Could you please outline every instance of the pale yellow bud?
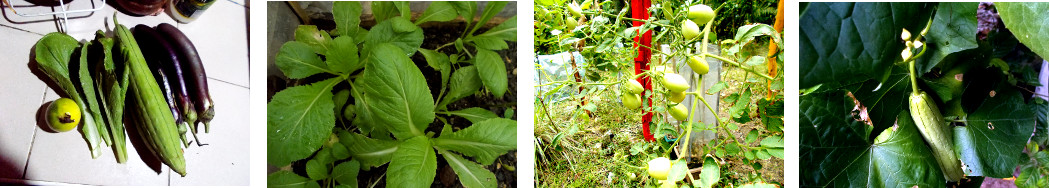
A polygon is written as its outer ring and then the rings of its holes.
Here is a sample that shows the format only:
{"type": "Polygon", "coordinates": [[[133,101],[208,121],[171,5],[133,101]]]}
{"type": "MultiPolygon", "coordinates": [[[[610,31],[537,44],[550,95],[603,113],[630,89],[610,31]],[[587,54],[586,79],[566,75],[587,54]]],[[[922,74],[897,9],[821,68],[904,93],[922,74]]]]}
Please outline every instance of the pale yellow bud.
{"type": "Polygon", "coordinates": [[[901,38],[902,39],[905,41],[910,41],[911,37],[911,35],[909,31],[908,30],[904,28],[902,31],[901,38]]]}
{"type": "Polygon", "coordinates": [[[912,51],[911,53],[910,49],[906,49],[901,52],[902,59],[906,60],[909,59],[912,55],[912,51]]]}
{"type": "Polygon", "coordinates": [[[916,41],[913,41],[913,48],[918,49],[916,48],[920,48],[923,44],[921,41],[917,40],[914,40],[916,41]]]}

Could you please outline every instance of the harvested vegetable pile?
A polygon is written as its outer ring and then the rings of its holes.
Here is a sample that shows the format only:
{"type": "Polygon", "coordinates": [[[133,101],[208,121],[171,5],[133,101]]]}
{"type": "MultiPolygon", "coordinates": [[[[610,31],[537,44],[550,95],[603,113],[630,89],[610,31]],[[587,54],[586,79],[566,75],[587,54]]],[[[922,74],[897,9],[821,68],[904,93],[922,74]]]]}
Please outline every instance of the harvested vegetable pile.
{"type": "Polygon", "coordinates": [[[79,130],[87,142],[93,158],[101,157],[103,145],[113,148],[118,163],[125,163],[127,159],[127,148],[124,122],[139,132],[147,148],[165,164],[182,176],[186,176],[185,161],[183,147],[188,148],[192,142],[186,138],[187,133],[192,133],[198,146],[206,145],[196,140],[197,124],[205,124],[205,132],[208,132],[209,123],[214,116],[214,107],[208,91],[206,75],[194,46],[183,33],[170,24],[162,24],[153,28],[143,25],[136,26],[134,32],[118,23],[114,14],[114,30],[109,36],[102,30],[98,31],[94,40],[82,43],[66,34],[58,32],[47,34],[37,42],[34,48],[34,57],[39,69],[69,98],[75,102],[83,116],[79,130]]]}

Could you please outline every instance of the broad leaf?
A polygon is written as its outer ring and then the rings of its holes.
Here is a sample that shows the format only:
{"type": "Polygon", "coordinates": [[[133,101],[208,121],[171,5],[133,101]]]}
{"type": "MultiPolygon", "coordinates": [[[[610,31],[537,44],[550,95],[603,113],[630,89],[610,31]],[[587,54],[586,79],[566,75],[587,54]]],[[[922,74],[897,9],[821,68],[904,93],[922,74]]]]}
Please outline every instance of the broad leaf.
{"type": "Polygon", "coordinates": [[[1044,21],[1049,19],[1049,12],[1045,11],[1049,8],[1049,3],[1041,2],[998,2],[995,5],[1000,16],[1005,25],[1013,34],[1018,40],[1041,57],[1045,58],[1049,57],[1049,35],[1046,35],[1045,31],[1049,31],[1049,22],[1044,21]]]}
{"type": "Polygon", "coordinates": [[[433,21],[442,22],[451,20],[456,18],[458,15],[456,11],[452,5],[448,2],[440,1],[431,2],[426,11],[418,18],[416,20],[415,24],[421,24],[429,21],[433,21]]]}
{"type": "Polygon", "coordinates": [[[517,31],[516,16],[514,16],[509,18],[502,23],[497,26],[490,29],[484,33],[474,36],[477,37],[492,37],[503,40],[508,41],[516,41],[517,34],[516,31],[517,31]]]}
{"type": "Polygon", "coordinates": [[[474,45],[475,46],[481,49],[490,50],[500,50],[507,49],[508,47],[507,43],[501,39],[494,37],[479,36],[477,37],[472,37],[471,39],[474,45]]]}
{"type": "Polygon", "coordinates": [[[868,138],[872,127],[854,119],[850,111],[857,105],[842,90],[833,92],[812,94],[800,97],[800,165],[799,169],[808,169],[801,172],[801,186],[834,186],[843,187],[856,186],[879,187],[944,187],[946,182],[938,164],[910,117],[907,111],[897,111],[896,127],[889,127],[873,140],[868,138]]]}
{"type": "Polygon", "coordinates": [[[298,175],[290,171],[279,171],[268,175],[267,180],[267,186],[277,188],[296,188],[313,187],[320,188],[319,184],[315,181],[298,175]]]}
{"type": "Polygon", "coordinates": [[[478,49],[475,60],[475,64],[480,78],[485,87],[497,98],[501,98],[507,89],[508,82],[507,73],[503,59],[496,52],[488,50],[478,49]]]}
{"type": "Polygon", "coordinates": [[[390,18],[400,15],[400,12],[396,9],[398,9],[394,2],[390,1],[372,1],[371,4],[371,10],[376,22],[382,22],[390,18]]]}
{"type": "Polygon", "coordinates": [[[460,156],[450,152],[442,151],[442,155],[458,176],[461,183],[466,187],[477,188],[496,187],[497,183],[497,179],[493,173],[481,165],[465,159],[460,156]]]}
{"type": "Polygon", "coordinates": [[[414,54],[421,45],[423,41],[423,35],[422,30],[413,24],[407,19],[403,17],[395,17],[385,21],[381,22],[374,26],[365,39],[366,46],[375,46],[382,43],[389,43],[395,45],[400,48],[404,55],[414,54]]]}
{"type": "Polygon", "coordinates": [[[319,160],[313,159],[306,162],[306,172],[310,179],[317,180],[323,179],[327,178],[329,174],[328,169],[327,162],[317,161],[319,160]]]}
{"type": "Polygon", "coordinates": [[[475,66],[467,66],[457,69],[451,76],[449,86],[449,90],[447,94],[440,103],[441,107],[471,95],[476,92],[481,88],[481,81],[475,66]]]}
{"type": "Polygon", "coordinates": [[[700,187],[707,188],[711,187],[720,181],[721,177],[720,176],[720,167],[718,163],[714,159],[710,157],[705,157],[705,158],[700,176],[700,187]]]}
{"type": "Polygon", "coordinates": [[[333,158],[333,159],[338,160],[346,159],[346,158],[350,157],[350,155],[349,151],[345,145],[339,142],[332,144],[331,150],[330,152],[333,158]]]}
{"type": "Polygon", "coordinates": [[[769,154],[778,158],[784,159],[784,146],[782,137],[778,136],[770,136],[768,137],[767,137],[761,141],[761,146],[766,147],[768,151],[766,152],[769,154]]]}
{"type": "Polygon", "coordinates": [[[295,41],[301,42],[308,45],[312,49],[318,54],[326,54],[330,47],[332,39],[327,32],[318,30],[318,28],[314,25],[300,25],[296,28],[295,35],[295,41]]]}
{"type": "Polygon", "coordinates": [[[906,28],[913,33],[922,29],[931,14],[931,4],[917,3],[810,3],[799,18],[800,66],[800,88],[808,88],[820,84],[833,88],[837,86],[861,81],[871,78],[879,78],[888,73],[889,68],[899,57],[905,46],[900,40],[901,28],[906,28]]]}
{"type": "Polygon", "coordinates": [[[459,152],[465,155],[473,157],[479,162],[484,165],[489,165],[493,163],[497,157],[511,150],[516,149],[516,121],[507,119],[498,118],[494,118],[478,123],[474,124],[457,132],[449,134],[443,133],[440,137],[435,139],[434,144],[440,148],[459,152]]]}
{"type": "Polygon", "coordinates": [[[431,147],[429,138],[425,136],[417,136],[403,142],[397,150],[389,165],[387,173],[387,187],[429,187],[433,181],[436,174],[436,159],[435,150],[431,147]]]}
{"type": "Polygon", "coordinates": [[[359,60],[357,45],[354,41],[352,37],[346,36],[339,36],[332,41],[330,52],[326,57],[327,66],[333,71],[348,74],[361,68],[364,66],[359,60]]]}
{"type": "Polygon", "coordinates": [[[359,27],[361,14],[363,9],[361,3],[363,2],[355,2],[337,1],[333,3],[332,14],[335,21],[337,35],[348,37],[352,37],[356,36],[361,27],[359,27]]]}
{"type": "Polygon", "coordinates": [[[320,148],[322,143],[331,133],[335,123],[331,90],[341,79],[334,78],[308,85],[292,87],[276,93],[267,105],[268,121],[267,141],[268,163],[274,166],[284,166],[296,160],[305,158],[320,148]]]}
{"type": "Polygon", "coordinates": [[[372,139],[356,133],[352,133],[344,131],[340,131],[338,135],[341,143],[346,146],[354,160],[359,160],[363,168],[364,167],[377,167],[390,162],[393,155],[398,149],[400,143],[395,141],[372,139]]]}
{"type": "Polygon", "coordinates": [[[687,175],[689,169],[688,168],[685,160],[681,159],[677,159],[679,160],[675,160],[671,161],[671,167],[666,179],[667,181],[676,182],[683,180],[687,175]]]}
{"type": "Polygon", "coordinates": [[[332,72],[325,63],[321,61],[320,57],[306,44],[298,41],[291,41],[284,44],[281,48],[276,57],[275,63],[288,78],[299,79],[307,77],[318,73],[327,72],[332,72]]]}
{"type": "Polygon", "coordinates": [[[479,21],[474,24],[472,29],[470,30],[469,35],[473,35],[473,33],[480,28],[503,9],[508,3],[507,1],[488,1],[486,5],[479,21]]]}
{"type": "MultiPolygon", "coordinates": [[[[970,49],[974,49],[978,47],[976,39],[977,26],[976,13],[978,2],[946,2],[939,4],[931,26],[926,36],[925,47],[928,48],[920,60],[916,62],[916,70],[919,76],[929,71],[934,67],[940,63],[948,55],[970,49]]],[[[910,30],[910,31],[915,38],[922,30],[910,30]]]]}
{"type": "Polygon", "coordinates": [[[394,136],[402,140],[416,136],[423,135],[427,125],[434,120],[434,103],[425,79],[421,72],[399,47],[389,44],[381,44],[374,48],[368,61],[369,65],[358,79],[359,87],[363,90],[364,94],[363,98],[370,102],[366,107],[373,113],[373,120],[380,125],[386,125],[394,136]]]}
{"type": "Polygon", "coordinates": [[[988,98],[983,105],[967,117],[967,126],[954,128],[955,150],[959,155],[963,165],[967,167],[966,173],[970,175],[1003,178],[1012,177],[1016,166],[1021,162],[1024,148],[1034,129],[1036,122],[1035,105],[1026,105],[1020,92],[1016,90],[1003,90],[995,96],[988,98]]]}
{"type": "Polygon", "coordinates": [[[492,112],[486,109],[478,107],[474,107],[470,108],[460,110],[448,112],[448,114],[459,116],[467,119],[472,123],[479,123],[489,119],[495,118],[499,118],[499,116],[492,112]]]}
{"type": "Polygon", "coordinates": [[[477,2],[465,1],[452,1],[450,2],[453,7],[458,13],[458,15],[462,15],[462,16],[466,21],[467,25],[470,25],[473,21],[475,17],[475,14],[478,8],[477,4],[479,3],[477,2]]]}
{"type": "Polygon", "coordinates": [[[344,162],[337,165],[333,168],[331,175],[332,179],[336,180],[339,184],[348,185],[352,187],[357,187],[357,178],[359,171],[360,167],[360,163],[356,160],[352,160],[350,161],[344,162]]]}

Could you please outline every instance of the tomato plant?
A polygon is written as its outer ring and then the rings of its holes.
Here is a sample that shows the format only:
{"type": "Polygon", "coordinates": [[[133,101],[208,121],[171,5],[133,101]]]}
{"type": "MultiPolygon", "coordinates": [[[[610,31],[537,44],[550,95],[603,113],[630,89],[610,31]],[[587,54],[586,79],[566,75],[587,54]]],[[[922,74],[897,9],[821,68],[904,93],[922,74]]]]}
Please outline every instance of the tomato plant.
{"type": "Polygon", "coordinates": [[[1046,74],[1044,56],[1049,55],[1044,28],[1049,28],[1049,13],[1034,10],[1049,8],[1049,3],[807,3],[800,17],[800,114],[801,186],[935,187],[977,185],[986,181],[1007,181],[1021,187],[1043,187],[1049,185],[1044,166],[1046,157],[1046,118],[1049,108],[1045,100],[1046,94],[1033,92],[1047,83],[1038,80],[1039,74],[1046,74]]]}
{"type": "Polygon", "coordinates": [[[502,51],[509,49],[508,42],[516,41],[516,17],[507,18],[496,26],[482,30],[509,2],[486,2],[482,10],[478,2],[430,2],[424,13],[413,18],[408,2],[369,2],[375,25],[369,28],[361,23],[364,2],[333,2],[334,30],[326,31],[312,25],[300,25],[295,31],[295,40],[284,43],[275,57],[275,62],[280,71],[298,85],[275,92],[267,106],[267,164],[281,169],[268,175],[268,186],[347,187],[384,185],[388,187],[430,187],[438,175],[447,176],[453,180],[467,187],[496,187],[500,181],[490,169],[512,168],[514,162],[499,158],[516,149],[516,125],[512,104],[501,99],[515,91],[509,88],[508,71],[502,51]],[[434,42],[445,38],[425,34],[421,25],[428,23],[451,23],[462,15],[464,24],[454,23],[458,37],[439,45],[434,42]],[[459,102],[476,95],[484,96],[489,104],[459,102]],[[426,63],[416,63],[412,56],[418,53],[416,57],[426,63]],[[497,115],[492,109],[504,111],[503,115],[497,115]],[[438,167],[446,168],[439,175],[438,167]]]}
{"type": "Polygon", "coordinates": [[[782,66],[782,52],[771,48],[782,49],[782,32],[767,24],[733,25],[736,34],[729,38],[718,39],[713,33],[718,16],[733,16],[717,14],[721,7],[712,7],[703,2],[655,1],[644,11],[652,17],[646,19],[633,17],[637,12],[624,2],[602,1],[567,2],[556,0],[535,1],[535,33],[537,60],[535,115],[536,179],[540,186],[629,186],[662,187],[771,186],[769,178],[783,175],[758,173],[768,161],[783,161],[783,122],[782,69],[766,69],[767,64],[782,66]],[[651,62],[646,64],[636,63],[639,52],[650,49],[652,55],[651,62]],[[645,142],[640,131],[644,127],[652,127],[655,142],[645,142]],[[651,46],[646,46],[634,38],[651,31],[651,46]],[[652,113],[652,124],[642,125],[647,113],[652,113]],[[562,179],[561,173],[574,174],[572,179],[562,179]],[[722,89],[733,94],[720,95],[722,89]],[[709,80],[710,86],[700,85],[709,80]]]}

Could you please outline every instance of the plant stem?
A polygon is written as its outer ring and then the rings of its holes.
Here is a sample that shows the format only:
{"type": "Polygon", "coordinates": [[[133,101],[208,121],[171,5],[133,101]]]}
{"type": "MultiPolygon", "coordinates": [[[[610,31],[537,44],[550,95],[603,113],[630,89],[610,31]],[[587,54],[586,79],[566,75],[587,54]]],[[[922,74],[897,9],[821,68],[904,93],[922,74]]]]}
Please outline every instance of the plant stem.
{"type": "Polygon", "coordinates": [[[770,80],[774,80],[774,78],[770,76],[766,75],[751,68],[743,66],[739,63],[734,61],[727,58],[712,54],[706,53],[702,54],[708,57],[712,57],[721,60],[739,68],[740,68],[748,72],[756,74],[766,79],[770,80]]]}

